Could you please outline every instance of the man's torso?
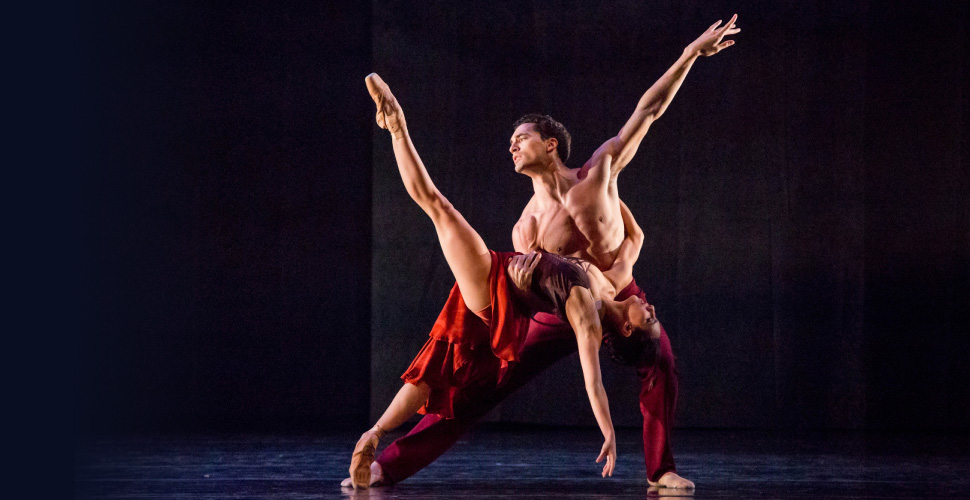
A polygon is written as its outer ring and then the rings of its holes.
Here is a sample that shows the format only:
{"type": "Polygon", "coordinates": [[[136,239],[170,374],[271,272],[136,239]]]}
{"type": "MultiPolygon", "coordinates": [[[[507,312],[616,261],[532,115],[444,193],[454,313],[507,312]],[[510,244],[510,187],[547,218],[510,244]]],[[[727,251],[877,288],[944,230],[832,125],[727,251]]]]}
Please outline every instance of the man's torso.
{"type": "MultiPolygon", "coordinates": [[[[592,263],[602,270],[608,269],[612,266],[617,251],[625,236],[619,209],[619,200],[613,183],[605,190],[578,179],[573,179],[574,183],[559,200],[536,193],[531,199],[513,230],[513,243],[516,250],[524,253],[536,250],[581,258],[592,263]]],[[[580,171],[574,168],[571,175],[575,175],[580,171]]]]}

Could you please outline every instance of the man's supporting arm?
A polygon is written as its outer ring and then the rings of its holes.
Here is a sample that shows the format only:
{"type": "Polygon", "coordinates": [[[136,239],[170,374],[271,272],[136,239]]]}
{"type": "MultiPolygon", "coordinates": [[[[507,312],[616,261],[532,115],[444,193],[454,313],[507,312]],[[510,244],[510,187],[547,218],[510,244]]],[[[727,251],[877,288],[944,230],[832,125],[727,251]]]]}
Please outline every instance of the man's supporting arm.
{"type": "Polygon", "coordinates": [[[629,283],[632,279],[632,268],[638,259],[644,239],[644,234],[627,205],[619,199],[620,210],[625,232],[625,238],[618,249],[616,257],[612,266],[603,272],[604,276],[619,289],[629,283]]]}

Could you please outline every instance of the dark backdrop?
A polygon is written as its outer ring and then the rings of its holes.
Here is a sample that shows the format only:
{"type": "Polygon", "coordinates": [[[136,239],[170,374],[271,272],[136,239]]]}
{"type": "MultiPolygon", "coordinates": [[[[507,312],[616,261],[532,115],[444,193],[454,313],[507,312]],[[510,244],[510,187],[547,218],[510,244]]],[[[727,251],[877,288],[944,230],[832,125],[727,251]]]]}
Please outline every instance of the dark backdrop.
{"type": "MultiPolygon", "coordinates": [[[[671,336],[681,375],[680,426],[770,428],[965,429],[970,405],[970,219],[967,116],[969,8],[965,2],[875,4],[864,2],[710,2],[476,2],[287,3],[98,2],[81,6],[84,110],[82,207],[84,281],[80,403],[86,427],[103,429],[290,430],[367,425],[399,387],[398,377],[423,342],[452,282],[429,221],[407,197],[396,174],[386,132],[376,129],[362,78],[379,71],[404,104],[415,143],[439,186],[494,249],[511,249],[510,230],[532,190],[528,179],[514,173],[506,147],[512,122],[525,112],[544,111],[562,120],[574,135],[572,166],[578,166],[624,123],[640,95],[712,21],[740,12],[738,45],[696,63],[674,103],[653,127],[620,181],[620,192],[648,236],[635,273],[671,336]]],[[[554,367],[495,411],[492,420],[592,425],[593,421],[574,358],[554,367]]],[[[637,423],[634,374],[606,362],[605,377],[617,425],[637,423]]]]}
{"type": "Polygon", "coordinates": [[[366,420],[369,364],[370,202],[370,99],[358,84],[370,68],[370,6],[347,2],[287,2],[285,7],[265,2],[89,2],[82,6],[85,129],[84,226],[87,328],[82,357],[84,377],[80,402],[89,425],[107,429],[231,430],[317,428],[336,424],[357,425],[366,420]]]}

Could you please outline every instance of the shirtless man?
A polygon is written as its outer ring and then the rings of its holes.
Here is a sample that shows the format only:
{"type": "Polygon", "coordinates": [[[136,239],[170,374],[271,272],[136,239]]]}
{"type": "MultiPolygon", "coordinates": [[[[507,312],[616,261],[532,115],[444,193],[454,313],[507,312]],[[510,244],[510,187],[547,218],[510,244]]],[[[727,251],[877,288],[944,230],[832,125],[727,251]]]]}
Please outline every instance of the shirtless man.
{"type": "MultiPolygon", "coordinates": [[[[625,236],[623,211],[629,212],[618,196],[616,182],[619,173],[633,157],[652,122],[664,113],[697,57],[714,55],[735,42],[723,38],[738,32],[736,15],[721,28],[719,20],[687,47],[679,59],[641,98],[634,112],[617,136],[605,142],[580,169],[569,169],[563,163],[569,156],[570,138],[563,125],[543,115],[527,115],[518,121],[510,141],[510,151],[516,171],[531,177],[535,193],[513,229],[513,243],[516,251],[524,253],[539,250],[584,258],[604,270],[612,267],[618,249],[625,236]],[[605,156],[613,157],[612,162],[602,162],[605,156]]],[[[558,360],[576,350],[575,338],[568,326],[549,317],[537,317],[531,326],[518,361],[501,387],[468,394],[455,408],[455,418],[446,419],[427,414],[408,434],[389,445],[371,466],[371,485],[391,484],[403,480],[432,462],[454,444],[471,425],[508,395],[558,360]]],[[[641,381],[640,404],[643,421],[644,455],[649,485],[673,488],[694,488],[693,483],[677,474],[669,442],[677,391],[677,381],[674,360],[667,334],[662,331],[658,358],[636,368],[641,381]]],[[[616,299],[637,295],[645,301],[643,293],[633,280],[616,299]]],[[[406,129],[392,133],[394,141],[410,141],[406,129]]],[[[510,269],[510,275],[522,275],[523,268],[510,269]]],[[[349,478],[342,485],[351,485],[349,478]]]]}

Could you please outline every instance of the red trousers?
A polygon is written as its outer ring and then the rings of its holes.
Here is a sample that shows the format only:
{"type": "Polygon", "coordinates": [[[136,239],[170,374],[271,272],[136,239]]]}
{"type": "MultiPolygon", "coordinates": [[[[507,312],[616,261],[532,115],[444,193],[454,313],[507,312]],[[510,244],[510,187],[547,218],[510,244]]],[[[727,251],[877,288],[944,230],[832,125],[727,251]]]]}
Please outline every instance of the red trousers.
{"type": "MultiPolygon", "coordinates": [[[[391,483],[400,482],[430,464],[451,447],[479,419],[510,394],[560,359],[577,350],[576,338],[569,325],[548,314],[540,314],[530,323],[528,334],[522,346],[518,361],[511,366],[501,385],[488,387],[469,387],[456,396],[454,403],[454,418],[443,418],[436,414],[428,414],[405,436],[395,441],[385,449],[376,460],[382,466],[384,481],[391,483]]],[[[660,340],[660,358],[655,365],[637,367],[637,374],[641,382],[639,401],[643,422],[644,456],[648,480],[657,481],[664,473],[676,470],[670,446],[670,436],[677,397],[677,374],[669,338],[664,330],[660,340]]],[[[617,295],[617,300],[621,300],[636,294],[646,301],[644,294],[634,281],[617,295]]]]}

